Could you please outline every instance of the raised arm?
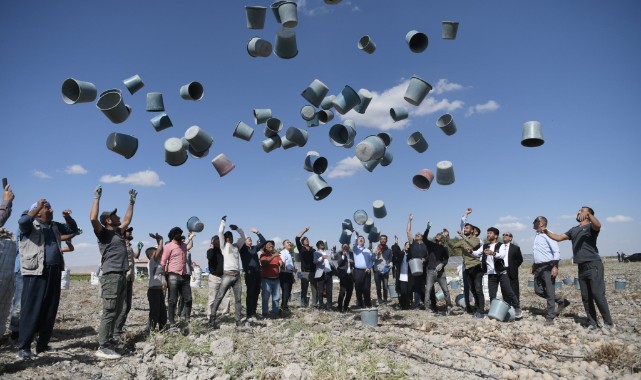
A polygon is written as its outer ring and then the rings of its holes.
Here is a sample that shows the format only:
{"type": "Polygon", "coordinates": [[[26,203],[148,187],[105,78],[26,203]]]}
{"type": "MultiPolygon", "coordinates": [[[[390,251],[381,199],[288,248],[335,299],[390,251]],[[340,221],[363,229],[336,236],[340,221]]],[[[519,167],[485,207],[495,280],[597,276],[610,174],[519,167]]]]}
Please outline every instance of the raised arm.
{"type": "Polygon", "coordinates": [[[224,233],[224,231],[226,223],[226,216],[223,216],[221,220],[218,233],[221,249],[225,246],[224,233]]]}
{"type": "Polygon", "coordinates": [[[252,232],[258,236],[259,242],[254,248],[254,253],[258,252],[259,251],[264,247],[266,243],[266,238],[265,240],[264,236],[260,233],[261,232],[254,227],[252,228],[252,232]]]}
{"type": "Polygon", "coordinates": [[[551,239],[557,242],[563,241],[565,240],[569,240],[569,236],[568,236],[565,234],[557,234],[550,231],[546,228],[542,231],[542,232],[551,239]]]}
{"type": "Polygon", "coordinates": [[[61,253],[65,253],[72,252],[76,249],[75,248],[73,245],[71,240],[66,240],[65,243],[67,247],[62,248],[61,253]]]}
{"type": "Polygon", "coordinates": [[[460,229],[461,231],[464,229],[465,225],[467,222],[467,218],[472,212],[472,208],[467,208],[467,209],[463,215],[460,222],[460,229]]]}
{"type": "Polygon", "coordinates": [[[2,227],[10,216],[12,211],[12,203],[15,197],[14,194],[10,188],[10,185],[6,185],[3,190],[2,201],[0,205],[0,227],[2,227]]]}
{"type": "Polygon", "coordinates": [[[155,238],[156,236],[157,247],[155,252],[152,256],[154,260],[159,260],[161,259],[163,254],[164,242],[162,236],[156,233],[155,238]]]}
{"type": "Polygon", "coordinates": [[[124,236],[124,231],[127,229],[131,222],[132,221],[134,205],[136,200],[137,195],[137,191],[133,189],[132,188],[129,192],[129,204],[127,210],[123,219],[121,222],[120,228],[124,236]]]}
{"type": "Polygon", "coordinates": [[[195,236],[196,235],[192,232],[190,232],[188,236],[188,242],[186,246],[186,247],[188,251],[192,249],[193,245],[193,240],[195,236]]]}
{"type": "Polygon", "coordinates": [[[103,228],[98,218],[99,212],[99,208],[100,200],[102,192],[102,188],[100,185],[95,188],[94,193],[94,198],[92,206],[90,213],[90,221],[94,230],[95,234],[97,235],[101,233],[103,228]]]}
{"type": "Polygon", "coordinates": [[[413,238],[411,230],[412,226],[413,214],[411,213],[410,212],[407,224],[406,231],[408,242],[411,244],[413,242],[413,238]]]}

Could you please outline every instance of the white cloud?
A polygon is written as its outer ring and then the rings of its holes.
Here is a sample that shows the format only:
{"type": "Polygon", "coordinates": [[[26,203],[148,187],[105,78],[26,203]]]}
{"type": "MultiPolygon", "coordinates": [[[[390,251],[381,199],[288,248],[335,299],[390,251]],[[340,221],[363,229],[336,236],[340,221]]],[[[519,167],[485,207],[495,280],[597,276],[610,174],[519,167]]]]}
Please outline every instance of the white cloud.
{"type": "Polygon", "coordinates": [[[298,0],[297,5],[297,12],[301,12],[300,13],[310,17],[313,17],[326,14],[330,12],[330,7],[325,5],[314,7],[310,7],[307,0],[298,0]]]}
{"type": "Polygon", "coordinates": [[[278,236],[274,236],[276,237],[271,237],[273,238],[269,239],[274,241],[275,248],[280,247],[282,242],[283,242],[283,238],[282,238],[278,236]]]}
{"type": "Polygon", "coordinates": [[[147,170],[130,174],[125,177],[121,175],[104,175],[100,178],[100,182],[105,183],[114,183],[129,184],[143,186],[152,186],[156,187],[166,185],[162,180],[161,182],[159,175],[155,171],[147,170]]]}
{"type": "Polygon", "coordinates": [[[500,223],[494,226],[500,230],[505,231],[507,230],[512,231],[523,231],[526,229],[526,225],[522,223],[518,222],[512,222],[508,223],[500,223]]]}
{"type": "MultiPolygon", "coordinates": [[[[403,97],[408,86],[409,80],[403,80],[401,83],[380,93],[369,90],[372,94],[372,99],[364,115],[351,110],[345,115],[341,116],[343,120],[350,119],[354,121],[358,131],[358,127],[369,127],[385,131],[390,130],[402,129],[411,123],[412,116],[422,116],[439,112],[450,112],[463,107],[464,102],[460,100],[449,101],[448,99],[437,100],[431,97],[424,99],[420,106],[416,107],[409,104],[403,97]],[[390,117],[390,109],[395,107],[404,107],[408,109],[410,116],[408,119],[396,122],[390,117]]],[[[448,87],[446,79],[438,82],[444,81],[441,87],[448,87]]]]}
{"type": "Polygon", "coordinates": [[[477,104],[468,108],[467,113],[466,111],[466,116],[470,116],[476,113],[485,113],[495,111],[500,108],[500,106],[497,102],[493,100],[489,100],[489,101],[483,104],[477,104]]]}
{"type": "Polygon", "coordinates": [[[436,94],[441,94],[445,92],[454,91],[459,90],[464,88],[463,85],[455,83],[450,82],[446,79],[439,79],[439,80],[436,85],[432,91],[436,94]]]}
{"type": "Polygon", "coordinates": [[[504,223],[515,222],[519,220],[520,219],[516,217],[511,215],[509,215],[505,216],[499,217],[499,222],[504,223]]]}
{"type": "Polygon", "coordinates": [[[338,162],[336,166],[330,169],[327,175],[328,178],[340,178],[349,177],[355,174],[357,171],[365,169],[360,161],[357,157],[353,156],[344,159],[338,162]]]}
{"type": "Polygon", "coordinates": [[[80,174],[85,174],[88,172],[85,168],[78,164],[74,164],[74,165],[69,166],[65,169],[65,173],[73,175],[80,174]]]}
{"type": "Polygon", "coordinates": [[[46,173],[42,171],[36,170],[34,170],[33,173],[34,176],[41,179],[51,179],[52,177],[46,173]]]}
{"type": "Polygon", "coordinates": [[[632,222],[633,220],[633,218],[629,216],[619,215],[615,215],[617,216],[608,217],[606,218],[606,222],[611,223],[617,223],[632,222]]]}

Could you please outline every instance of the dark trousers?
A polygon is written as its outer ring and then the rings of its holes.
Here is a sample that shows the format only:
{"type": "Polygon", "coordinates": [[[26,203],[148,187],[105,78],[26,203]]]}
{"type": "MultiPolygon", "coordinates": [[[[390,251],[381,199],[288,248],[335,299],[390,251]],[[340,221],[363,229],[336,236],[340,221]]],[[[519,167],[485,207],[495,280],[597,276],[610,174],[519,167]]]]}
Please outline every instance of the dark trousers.
{"type": "Polygon", "coordinates": [[[563,302],[563,298],[559,297],[555,295],[555,278],[551,276],[552,264],[536,267],[534,272],[535,288],[535,294],[547,300],[546,319],[553,319],[555,316],[555,304],[563,302]]]}
{"type": "Polygon", "coordinates": [[[496,298],[499,284],[501,288],[502,296],[503,300],[516,309],[516,308],[520,308],[519,301],[518,299],[512,290],[509,277],[506,272],[499,274],[488,274],[488,292],[489,290],[490,302],[496,298]]]}
{"type": "Polygon", "coordinates": [[[411,305],[411,290],[408,282],[404,281],[397,281],[396,286],[397,292],[399,295],[398,299],[401,309],[405,310],[410,309],[411,305]]]}
{"type": "Polygon", "coordinates": [[[301,302],[303,306],[309,306],[309,301],[307,296],[308,292],[308,288],[311,288],[311,303],[313,307],[317,302],[317,295],[316,282],[314,278],[314,272],[301,272],[301,302]]]}
{"type": "Polygon", "coordinates": [[[30,350],[31,344],[36,333],[38,333],[38,340],[36,343],[36,351],[41,351],[45,349],[49,343],[53,329],[59,305],[61,286],[61,266],[58,265],[44,266],[42,275],[37,276],[27,275],[23,275],[23,288],[21,302],[21,308],[19,326],[19,349],[30,350]]]}
{"type": "MultiPolygon", "coordinates": [[[[436,308],[435,284],[438,283],[444,295],[444,299],[448,307],[452,307],[452,304],[447,282],[446,276],[444,275],[444,271],[438,272],[435,270],[428,269],[426,279],[426,287],[430,293],[430,309],[435,310],[436,308]]],[[[428,305],[427,299],[425,304],[428,305]]]]}
{"type": "Polygon", "coordinates": [[[175,320],[176,309],[179,293],[182,298],[183,304],[184,306],[182,315],[188,319],[191,313],[192,303],[192,297],[190,283],[190,276],[186,275],[181,275],[170,273],[169,276],[168,286],[169,290],[168,311],[168,317],[169,323],[174,324],[175,320]]]}
{"type": "Polygon", "coordinates": [[[149,288],[147,294],[149,305],[149,330],[153,332],[157,326],[159,330],[162,330],[167,322],[167,310],[164,297],[163,289],[159,288],[149,288]]]}
{"type": "Polygon", "coordinates": [[[469,281],[469,275],[467,269],[463,269],[463,288],[464,300],[466,309],[469,309],[471,304],[470,301],[470,297],[471,291],[469,281]]]}
{"type": "Polygon", "coordinates": [[[367,273],[364,269],[355,268],[353,274],[354,283],[358,307],[361,308],[366,307],[370,308],[372,307],[370,290],[371,286],[371,273],[367,273]]]}
{"type": "Polygon", "coordinates": [[[473,295],[475,302],[475,306],[476,312],[484,313],[485,305],[485,299],[484,297],[482,280],[484,275],[481,264],[471,268],[467,269],[468,277],[468,283],[473,295]]]}
{"type": "Polygon", "coordinates": [[[288,302],[291,296],[291,291],[294,281],[294,277],[293,273],[287,272],[281,272],[279,275],[280,285],[282,294],[281,299],[281,309],[288,309],[288,302]]]}
{"type": "Polygon", "coordinates": [[[613,324],[605,294],[604,268],[603,263],[599,260],[578,264],[578,270],[579,280],[582,302],[590,324],[597,327],[597,319],[596,308],[598,308],[604,323],[609,325],[613,324]]]}
{"type": "Polygon", "coordinates": [[[340,287],[338,299],[338,307],[339,311],[348,311],[349,305],[352,295],[354,287],[354,283],[353,278],[351,272],[350,274],[346,274],[340,277],[340,287]]]}
{"type": "Polygon", "coordinates": [[[333,282],[332,275],[329,273],[323,273],[321,277],[316,278],[317,290],[318,303],[320,308],[325,308],[328,310],[331,310],[333,292],[332,294],[333,282]],[[326,294],[327,300],[326,304],[324,304],[323,297],[324,292],[326,294]]]}
{"type": "Polygon", "coordinates": [[[261,286],[262,280],[261,275],[259,269],[250,268],[245,274],[245,282],[247,291],[246,300],[246,314],[247,318],[249,318],[256,315],[257,305],[261,290],[261,286]]]}
{"type": "Polygon", "coordinates": [[[125,303],[121,311],[116,320],[114,332],[114,336],[120,336],[124,327],[129,312],[130,312],[132,304],[133,284],[133,280],[131,281],[127,281],[127,284],[125,298],[125,303]]]}
{"type": "Polygon", "coordinates": [[[414,296],[414,306],[418,306],[424,302],[425,298],[426,275],[424,271],[420,276],[414,276],[413,292],[414,296]]]}
{"type": "Polygon", "coordinates": [[[518,271],[513,272],[512,274],[509,270],[508,272],[508,276],[510,280],[510,284],[511,288],[517,299],[520,305],[520,293],[519,282],[518,271]]]}
{"type": "Polygon", "coordinates": [[[374,272],[375,286],[376,284],[377,299],[380,303],[382,301],[387,302],[388,296],[388,289],[389,273],[374,272]]]}

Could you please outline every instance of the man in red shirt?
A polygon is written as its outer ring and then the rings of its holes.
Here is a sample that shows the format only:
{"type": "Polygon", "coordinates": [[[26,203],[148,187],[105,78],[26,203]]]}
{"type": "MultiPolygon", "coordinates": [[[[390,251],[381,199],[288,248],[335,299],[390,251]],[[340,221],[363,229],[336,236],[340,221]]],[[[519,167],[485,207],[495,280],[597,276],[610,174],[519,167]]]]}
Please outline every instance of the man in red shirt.
{"type": "Polygon", "coordinates": [[[285,266],[284,261],[282,260],[278,251],[274,251],[274,240],[268,240],[263,248],[263,252],[260,256],[262,284],[262,316],[266,318],[266,317],[270,316],[275,319],[278,315],[278,311],[280,298],[280,282],[279,278],[280,268],[285,266]],[[269,315],[269,303],[270,295],[272,300],[272,311],[269,315]]]}

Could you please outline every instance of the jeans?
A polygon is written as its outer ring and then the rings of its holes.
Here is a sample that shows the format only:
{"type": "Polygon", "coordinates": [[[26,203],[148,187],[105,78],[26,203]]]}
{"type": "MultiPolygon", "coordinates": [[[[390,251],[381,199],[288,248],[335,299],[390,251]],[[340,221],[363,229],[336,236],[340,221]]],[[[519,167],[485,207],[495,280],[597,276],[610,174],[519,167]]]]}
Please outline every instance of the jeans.
{"type": "Polygon", "coordinates": [[[129,312],[130,312],[132,304],[133,286],[133,280],[131,281],[127,281],[125,299],[125,303],[121,311],[116,320],[114,331],[114,336],[120,336],[124,327],[129,312]]]}
{"type": "Polygon", "coordinates": [[[555,303],[560,303],[564,301],[562,298],[555,295],[555,279],[551,275],[552,264],[548,265],[543,265],[535,269],[534,273],[535,287],[534,285],[535,294],[547,300],[546,319],[554,319],[555,315],[555,303]]]}
{"type": "MultiPolygon", "coordinates": [[[[110,272],[101,276],[100,280],[101,292],[101,296],[103,300],[103,306],[102,315],[98,331],[99,346],[103,346],[113,339],[114,330],[117,317],[122,310],[124,304],[126,292],[126,272],[110,272]]],[[[22,316],[26,312],[24,300],[24,291],[23,293],[23,305],[22,316]]],[[[22,330],[20,334],[22,335],[22,330]]]]}
{"type": "Polygon", "coordinates": [[[281,304],[282,309],[288,309],[288,302],[291,296],[291,292],[294,281],[294,274],[289,272],[281,272],[279,276],[279,280],[282,291],[282,295],[281,304]]]}
{"type": "Polygon", "coordinates": [[[354,283],[353,278],[351,272],[350,274],[346,274],[342,277],[340,277],[340,287],[338,299],[338,307],[339,311],[348,311],[349,305],[352,295],[354,287],[354,283]]]}
{"type": "Polygon", "coordinates": [[[434,284],[438,283],[444,295],[444,298],[448,307],[452,307],[452,304],[448,288],[446,277],[444,274],[444,271],[438,272],[436,270],[428,269],[426,277],[426,292],[429,291],[430,293],[430,302],[425,300],[426,307],[428,304],[431,309],[436,309],[436,300],[431,298],[431,293],[435,292],[434,284]]]}
{"type": "Polygon", "coordinates": [[[23,287],[23,277],[20,272],[16,272],[14,278],[14,286],[13,301],[11,311],[11,315],[10,324],[9,328],[12,334],[18,334],[19,330],[19,325],[21,306],[21,299],[23,287]]]}
{"type": "Polygon", "coordinates": [[[488,274],[488,289],[491,302],[496,298],[499,284],[501,288],[502,296],[503,300],[516,309],[520,308],[519,301],[518,299],[512,290],[509,277],[507,273],[504,272],[500,274],[488,274]]]}
{"type": "Polygon", "coordinates": [[[355,268],[353,272],[354,284],[356,293],[357,303],[358,307],[361,308],[365,307],[370,308],[372,307],[370,290],[371,286],[371,274],[362,269],[355,268]]]}
{"type": "Polygon", "coordinates": [[[259,269],[255,268],[249,268],[245,273],[245,282],[247,290],[246,301],[246,314],[248,318],[256,315],[256,312],[258,300],[261,291],[262,281],[261,275],[259,269]]]}
{"type": "Polygon", "coordinates": [[[192,303],[192,297],[190,283],[190,275],[180,275],[173,273],[169,273],[168,286],[169,293],[168,308],[168,319],[170,324],[174,324],[175,322],[176,307],[178,302],[178,296],[180,293],[184,307],[182,314],[185,316],[185,319],[189,319],[191,313],[192,303]]]}
{"type": "Polygon", "coordinates": [[[279,305],[280,297],[280,282],[278,278],[273,279],[269,278],[262,278],[262,316],[266,318],[269,314],[269,301],[271,296],[272,303],[272,309],[271,316],[275,317],[278,316],[279,305]]]}
{"type": "Polygon", "coordinates": [[[313,272],[301,272],[301,300],[303,306],[308,306],[309,302],[307,297],[308,291],[308,287],[311,288],[311,305],[315,306],[317,302],[317,294],[316,283],[313,272]],[[309,286],[311,282],[311,287],[309,286]]]}
{"type": "MultiPolygon", "coordinates": [[[[221,283],[222,283],[222,276],[212,275],[214,274],[208,274],[208,301],[207,316],[210,317],[214,301],[221,283]]],[[[228,313],[230,308],[230,293],[231,292],[227,291],[224,296],[222,303],[223,307],[223,313],[228,313]]]]}
{"type": "Polygon", "coordinates": [[[483,283],[482,281],[484,273],[481,265],[477,265],[467,270],[468,276],[468,283],[473,295],[475,301],[475,305],[476,312],[480,313],[484,313],[485,307],[485,301],[483,289],[483,283]]]}
{"type": "Polygon", "coordinates": [[[387,302],[388,298],[388,288],[389,272],[385,273],[379,272],[374,272],[374,276],[376,288],[378,302],[382,301],[387,302]]]}
{"type": "Polygon", "coordinates": [[[149,304],[149,330],[154,331],[158,327],[159,331],[163,329],[167,322],[167,310],[164,297],[163,289],[159,288],[149,288],[147,292],[147,296],[149,304]]]}
{"type": "Polygon", "coordinates": [[[333,294],[332,295],[333,283],[332,274],[324,272],[320,278],[316,278],[317,288],[317,296],[319,300],[318,304],[320,308],[325,308],[329,311],[331,309],[333,294]],[[326,304],[324,303],[323,296],[324,292],[328,298],[326,304]]]}
{"type": "Polygon", "coordinates": [[[597,326],[597,317],[595,305],[599,310],[605,324],[609,325],[613,324],[605,294],[605,287],[603,263],[599,260],[578,264],[578,270],[579,280],[582,302],[589,321],[590,325],[597,326]]]}
{"type": "Polygon", "coordinates": [[[211,308],[210,320],[215,318],[218,308],[223,299],[226,292],[231,288],[233,289],[234,298],[235,304],[235,319],[238,324],[241,319],[241,305],[242,287],[240,279],[240,275],[230,275],[224,274],[222,277],[222,281],[215,299],[214,302],[212,310],[211,308]]]}

